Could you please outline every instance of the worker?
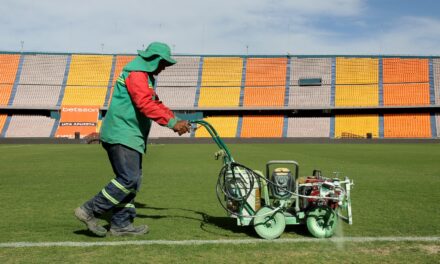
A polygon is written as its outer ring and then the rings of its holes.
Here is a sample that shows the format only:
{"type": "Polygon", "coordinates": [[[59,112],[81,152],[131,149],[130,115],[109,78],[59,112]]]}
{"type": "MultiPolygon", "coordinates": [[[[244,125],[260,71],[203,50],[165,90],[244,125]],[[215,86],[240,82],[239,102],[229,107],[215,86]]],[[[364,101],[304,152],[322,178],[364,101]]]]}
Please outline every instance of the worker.
{"type": "Polygon", "coordinates": [[[168,45],[158,42],[153,42],[144,50],[138,50],[138,55],[124,67],[116,82],[110,105],[102,125],[100,138],[103,146],[107,153],[115,176],[99,193],[79,207],[74,210],[75,217],[87,225],[88,229],[96,235],[102,237],[106,236],[107,231],[103,226],[99,225],[97,217],[107,212],[111,212],[110,234],[118,236],[146,234],[149,230],[147,225],[135,226],[133,222],[136,215],[134,200],[137,193],[140,189],[142,176],[142,157],[146,152],[148,135],[153,121],[182,135],[190,131],[190,125],[188,121],[179,119],[171,110],[160,101],[158,96],[153,89],[155,82],[155,77],[167,67],[174,65],[176,61],[171,57],[171,51],[168,45]]]}

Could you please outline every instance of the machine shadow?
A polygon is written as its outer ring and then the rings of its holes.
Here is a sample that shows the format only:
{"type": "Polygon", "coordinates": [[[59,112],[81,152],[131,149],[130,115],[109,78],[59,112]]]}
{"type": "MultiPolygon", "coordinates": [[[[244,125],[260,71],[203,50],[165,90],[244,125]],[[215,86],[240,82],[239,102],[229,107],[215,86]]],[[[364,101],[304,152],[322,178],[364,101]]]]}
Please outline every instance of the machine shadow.
{"type": "Polygon", "coordinates": [[[222,232],[215,232],[216,227],[217,228],[237,234],[244,234],[251,237],[258,237],[254,230],[251,226],[237,226],[236,219],[228,217],[224,217],[212,216],[204,212],[183,208],[166,208],[149,206],[143,203],[135,202],[136,209],[145,209],[159,211],[178,210],[192,213],[199,217],[184,216],[178,215],[172,215],[150,214],[147,215],[143,214],[137,213],[137,218],[151,219],[174,218],[179,218],[191,220],[200,222],[200,229],[206,232],[214,234],[221,236],[229,236],[222,232]]]}

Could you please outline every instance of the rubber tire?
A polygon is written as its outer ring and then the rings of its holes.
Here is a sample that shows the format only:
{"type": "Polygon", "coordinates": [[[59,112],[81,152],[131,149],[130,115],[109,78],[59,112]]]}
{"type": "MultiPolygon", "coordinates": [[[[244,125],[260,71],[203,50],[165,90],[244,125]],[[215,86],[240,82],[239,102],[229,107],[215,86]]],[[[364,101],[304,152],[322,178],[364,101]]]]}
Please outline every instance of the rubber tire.
{"type": "Polygon", "coordinates": [[[274,213],[267,215],[267,214],[274,210],[266,206],[261,208],[261,209],[257,211],[256,216],[253,221],[255,232],[262,238],[270,240],[278,238],[284,231],[286,226],[285,216],[282,212],[278,211],[274,213]]]}
{"type": "Polygon", "coordinates": [[[329,207],[325,206],[317,207],[310,210],[307,214],[307,227],[309,231],[314,237],[319,238],[328,238],[334,235],[337,225],[338,219],[337,215],[335,211],[329,207]]]}

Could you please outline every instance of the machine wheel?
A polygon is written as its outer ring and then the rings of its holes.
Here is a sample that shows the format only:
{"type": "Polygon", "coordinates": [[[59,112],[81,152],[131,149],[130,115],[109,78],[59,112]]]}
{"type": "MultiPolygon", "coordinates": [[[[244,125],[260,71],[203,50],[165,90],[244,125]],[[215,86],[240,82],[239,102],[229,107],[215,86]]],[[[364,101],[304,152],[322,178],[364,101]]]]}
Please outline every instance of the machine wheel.
{"type": "Polygon", "coordinates": [[[334,233],[337,226],[337,221],[338,217],[335,211],[329,207],[325,206],[317,207],[310,210],[307,215],[307,227],[309,231],[314,237],[321,238],[326,238],[331,237],[334,233]]]}
{"type": "Polygon", "coordinates": [[[283,232],[286,226],[285,217],[282,212],[276,211],[278,212],[273,212],[273,209],[265,206],[260,209],[256,214],[256,216],[253,221],[254,227],[257,234],[261,237],[265,239],[274,239],[279,237],[283,232]]]}

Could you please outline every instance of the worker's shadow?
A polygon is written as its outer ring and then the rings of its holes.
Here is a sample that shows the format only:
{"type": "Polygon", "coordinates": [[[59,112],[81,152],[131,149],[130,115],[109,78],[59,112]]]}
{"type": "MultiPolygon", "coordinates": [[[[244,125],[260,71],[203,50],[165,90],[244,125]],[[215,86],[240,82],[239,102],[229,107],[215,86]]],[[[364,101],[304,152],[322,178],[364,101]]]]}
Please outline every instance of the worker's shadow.
{"type": "MultiPolygon", "coordinates": [[[[172,218],[181,219],[185,219],[199,222],[200,229],[206,232],[220,236],[230,237],[235,235],[240,236],[240,234],[244,234],[248,236],[257,238],[259,237],[251,225],[247,226],[238,226],[236,218],[212,216],[204,212],[183,208],[169,208],[155,207],[139,202],[134,202],[137,212],[137,218],[158,220],[159,219],[167,219],[172,218]],[[170,211],[181,211],[193,213],[195,216],[186,216],[169,214],[170,211]],[[146,210],[158,212],[155,214],[144,214],[141,212],[146,210]],[[168,213],[161,214],[162,211],[168,213]],[[225,230],[230,232],[225,233],[225,230]]],[[[304,225],[287,225],[285,232],[292,232],[307,237],[311,236],[304,225]]],[[[86,229],[74,231],[74,234],[90,236],[97,236],[86,229]]],[[[98,217],[110,224],[111,214],[109,213],[98,217]]],[[[111,228],[109,224],[103,226],[107,229],[111,228]]]]}
{"type": "Polygon", "coordinates": [[[136,202],[135,205],[138,210],[137,217],[142,218],[149,219],[178,218],[192,220],[200,223],[200,229],[206,232],[214,234],[221,236],[226,236],[230,237],[232,234],[225,234],[223,230],[229,231],[235,234],[245,234],[252,237],[257,237],[255,231],[249,226],[237,226],[236,219],[229,217],[224,217],[212,216],[204,212],[183,208],[167,208],[155,207],[151,206],[141,203],[136,202]],[[171,215],[167,214],[160,214],[160,211],[177,211],[182,211],[189,212],[194,214],[194,216],[171,215]],[[153,210],[158,212],[158,214],[141,214],[142,209],[149,210],[153,210]]]}

